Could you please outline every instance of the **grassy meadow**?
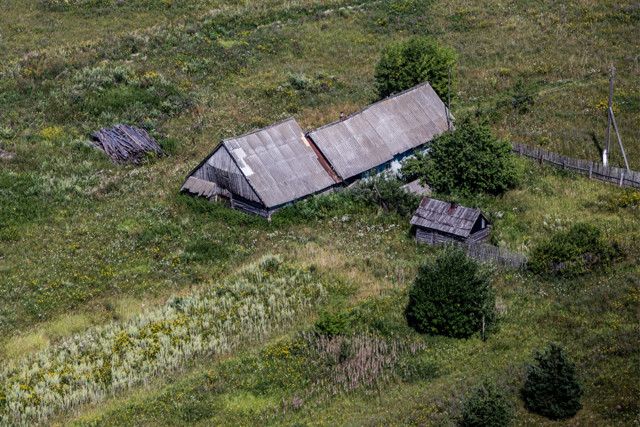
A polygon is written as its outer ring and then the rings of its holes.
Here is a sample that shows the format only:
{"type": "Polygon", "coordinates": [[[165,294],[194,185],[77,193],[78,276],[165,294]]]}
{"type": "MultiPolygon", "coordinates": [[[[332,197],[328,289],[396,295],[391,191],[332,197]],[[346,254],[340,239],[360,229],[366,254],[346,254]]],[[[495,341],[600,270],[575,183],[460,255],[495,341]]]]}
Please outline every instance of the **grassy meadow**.
{"type": "MultiPolygon", "coordinates": [[[[571,279],[538,276],[526,271],[493,270],[501,320],[484,343],[478,336],[463,341],[419,335],[407,327],[401,315],[419,263],[438,250],[414,245],[407,218],[345,192],[319,197],[284,209],[269,222],[178,193],[185,176],[221,139],[253,130],[293,115],[306,130],[325,124],[375,101],[373,69],[385,44],[425,33],[456,49],[452,108],[454,115],[483,114],[499,137],[543,147],[562,154],[597,161],[605,142],[609,67],[616,66],[614,111],[632,170],[640,170],[640,63],[638,59],[640,10],[634,2],[576,1],[303,0],[254,2],[227,0],[5,0],[0,6],[0,375],[0,424],[35,422],[84,425],[185,424],[448,425],[458,420],[464,395],[485,376],[506,387],[517,409],[516,425],[556,424],[527,412],[518,396],[526,363],[550,341],[562,342],[575,362],[586,391],[581,412],[565,424],[628,425],[638,422],[640,370],[637,356],[640,285],[640,218],[638,193],[518,159],[518,186],[500,197],[482,196],[454,201],[482,209],[494,223],[490,243],[526,253],[576,222],[596,223],[623,254],[614,264],[571,279]],[[140,167],[115,165],[85,142],[94,130],[119,123],[142,126],[158,139],[168,155],[149,159],[140,167]],[[343,319],[339,335],[321,339],[311,331],[317,320],[328,316],[343,319]],[[205,307],[229,307],[229,320],[218,313],[204,320],[205,307]],[[286,310],[267,310],[280,291],[286,310]],[[210,343],[226,334],[235,338],[225,345],[210,343]],[[122,348],[136,349],[132,360],[121,358],[122,348]],[[114,363],[107,381],[105,359],[114,363]],[[279,268],[264,266],[267,254],[279,268]],[[179,311],[186,300],[194,311],[179,311]],[[45,378],[48,390],[35,387],[45,378]]],[[[623,165],[617,141],[612,137],[612,165],[623,165]]]]}

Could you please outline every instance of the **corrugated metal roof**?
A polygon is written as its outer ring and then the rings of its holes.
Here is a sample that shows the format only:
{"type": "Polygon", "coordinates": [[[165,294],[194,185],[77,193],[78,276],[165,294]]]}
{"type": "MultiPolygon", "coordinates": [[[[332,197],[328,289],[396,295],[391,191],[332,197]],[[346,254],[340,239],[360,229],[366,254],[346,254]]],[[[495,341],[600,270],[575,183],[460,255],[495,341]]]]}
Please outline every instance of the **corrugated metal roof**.
{"type": "Polygon", "coordinates": [[[332,178],[319,162],[316,154],[306,139],[304,133],[293,117],[265,128],[234,138],[227,139],[222,142],[267,208],[275,207],[323,190],[335,184],[332,178]]]}
{"type": "Polygon", "coordinates": [[[490,223],[479,210],[457,205],[453,205],[450,203],[425,197],[417,210],[411,220],[411,224],[421,227],[428,228],[466,238],[468,237],[477,219],[482,215],[488,225],[490,223]]]}
{"type": "Polygon", "coordinates": [[[445,105],[427,82],[401,93],[373,104],[342,121],[338,121],[310,132],[308,135],[322,152],[342,179],[347,179],[392,160],[395,155],[404,153],[425,143],[448,129],[445,105]]]}

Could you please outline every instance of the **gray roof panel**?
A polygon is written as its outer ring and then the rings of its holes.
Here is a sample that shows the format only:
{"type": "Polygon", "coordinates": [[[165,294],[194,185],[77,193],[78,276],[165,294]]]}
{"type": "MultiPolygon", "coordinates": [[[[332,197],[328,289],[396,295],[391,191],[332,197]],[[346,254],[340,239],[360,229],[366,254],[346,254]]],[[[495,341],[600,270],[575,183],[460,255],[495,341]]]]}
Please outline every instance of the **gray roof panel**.
{"type": "Polygon", "coordinates": [[[427,143],[435,136],[447,130],[446,107],[428,83],[424,83],[402,93],[373,104],[341,121],[335,122],[310,132],[309,136],[315,143],[342,179],[348,179],[392,160],[395,155],[403,153],[427,143]]]}
{"type": "Polygon", "coordinates": [[[318,160],[317,156],[307,142],[302,130],[294,119],[290,118],[284,121],[246,135],[228,139],[223,141],[228,150],[243,172],[251,185],[268,208],[278,206],[323,190],[334,185],[334,181],[318,160]]]}

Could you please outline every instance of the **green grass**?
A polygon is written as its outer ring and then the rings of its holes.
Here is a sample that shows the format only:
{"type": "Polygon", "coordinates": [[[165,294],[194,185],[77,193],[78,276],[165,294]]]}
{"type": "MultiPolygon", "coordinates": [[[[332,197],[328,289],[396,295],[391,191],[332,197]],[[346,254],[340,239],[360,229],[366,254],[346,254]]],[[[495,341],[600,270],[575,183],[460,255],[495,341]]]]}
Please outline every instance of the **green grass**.
{"type": "MultiPolygon", "coordinates": [[[[609,65],[616,65],[615,113],[632,169],[640,170],[640,152],[633,140],[640,111],[637,27],[640,16],[634,5],[611,2],[453,1],[294,1],[244,2],[216,0],[181,1],[85,2],[78,8],[53,8],[38,0],[6,1],[0,10],[0,149],[12,153],[13,159],[0,158],[0,336],[0,358],[4,361],[53,347],[68,338],[113,321],[126,322],[175,295],[210,287],[267,253],[280,254],[293,263],[312,265],[325,280],[348,284],[355,295],[342,297],[346,307],[357,307],[364,300],[393,298],[413,280],[419,262],[436,250],[414,245],[407,219],[360,201],[334,195],[284,210],[270,222],[178,194],[185,175],[221,140],[294,115],[306,130],[336,120],[341,110],[349,114],[375,100],[373,69],[383,45],[417,34],[428,34],[457,49],[458,59],[453,115],[476,111],[488,115],[498,135],[575,157],[598,161],[607,124],[600,105],[607,100],[609,65]],[[150,160],[140,167],[112,165],[105,156],[84,142],[95,129],[120,122],[144,126],[171,148],[170,156],[150,160]],[[519,90],[534,97],[527,111],[512,108],[519,90]]],[[[514,402],[524,364],[549,340],[561,340],[575,359],[587,392],[578,423],[629,424],[638,410],[637,313],[640,241],[636,193],[518,160],[519,186],[499,197],[480,196],[456,201],[483,209],[493,222],[492,243],[527,253],[541,241],[581,220],[596,224],[626,251],[625,258],[612,266],[565,282],[512,271],[496,272],[494,280],[505,312],[500,328],[486,343],[422,338],[439,356],[425,359],[437,367],[438,376],[421,381],[390,380],[379,393],[353,392],[275,419],[281,423],[374,424],[447,423],[459,412],[458,400],[484,373],[509,384],[514,402]]],[[[216,363],[197,362],[188,377],[171,386],[171,379],[126,393],[93,408],[82,407],[78,416],[118,423],[123,409],[140,422],[188,423],[256,423],[267,409],[279,406],[281,396],[215,389],[206,374],[219,368],[216,363]]],[[[384,311],[393,319],[386,326],[399,332],[404,326],[397,316],[403,307],[398,301],[384,311]]],[[[518,404],[518,424],[544,423],[518,404]]],[[[251,344],[230,361],[256,357],[263,348],[251,344]]],[[[623,164],[614,139],[612,164],[623,164]]]]}

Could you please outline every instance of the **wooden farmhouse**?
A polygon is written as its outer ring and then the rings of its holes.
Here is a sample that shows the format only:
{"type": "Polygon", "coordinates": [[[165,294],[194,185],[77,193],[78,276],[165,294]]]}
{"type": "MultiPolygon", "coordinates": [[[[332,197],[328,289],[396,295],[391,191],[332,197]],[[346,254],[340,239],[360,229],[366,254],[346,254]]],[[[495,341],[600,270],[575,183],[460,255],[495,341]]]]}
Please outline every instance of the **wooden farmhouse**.
{"type": "Polygon", "coordinates": [[[308,136],[323,154],[341,179],[348,184],[373,172],[380,172],[388,168],[399,169],[401,160],[410,155],[417,149],[422,148],[436,136],[448,130],[450,123],[447,119],[447,108],[429,84],[424,83],[375,103],[343,119],[309,132],[308,136]]]}
{"type": "Polygon", "coordinates": [[[411,224],[416,228],[416,241],[435,245],[449,243],[470,244],[478,242],[488,237],[491,223],[479,210],[425,197],[420,204],[411,220],[411,224]]]}
{"type": "Polygon", "coordinates": [[[380,101],[346,118],[305,134],[295,120],[291,118],[248,134],[224,140],[194,169],[188,175],[181,191],[213,200],[223,198],[230,200],[231,207],[267,217],[285,205],[311,195],[329,191],[338,186],[347,185],[371,173],[390,168],[399,168],[399,161],[430,142],[433,137],[449,129],[446,106],[427,82],[380,101]]]}
{"type": "Polygon", "coordinates": [[[231,207],[267,217],[286,204],[312,194],[322,193],[329,190],[338,182],[328,165],[322,162],[317,152],[313,149],[295,120],[290,118],[266,128],[234,138],[224,140],[194,169],[190,172],[182,188],[184,192],[213,199],[224,198],[230,200],[231,207]]]}

